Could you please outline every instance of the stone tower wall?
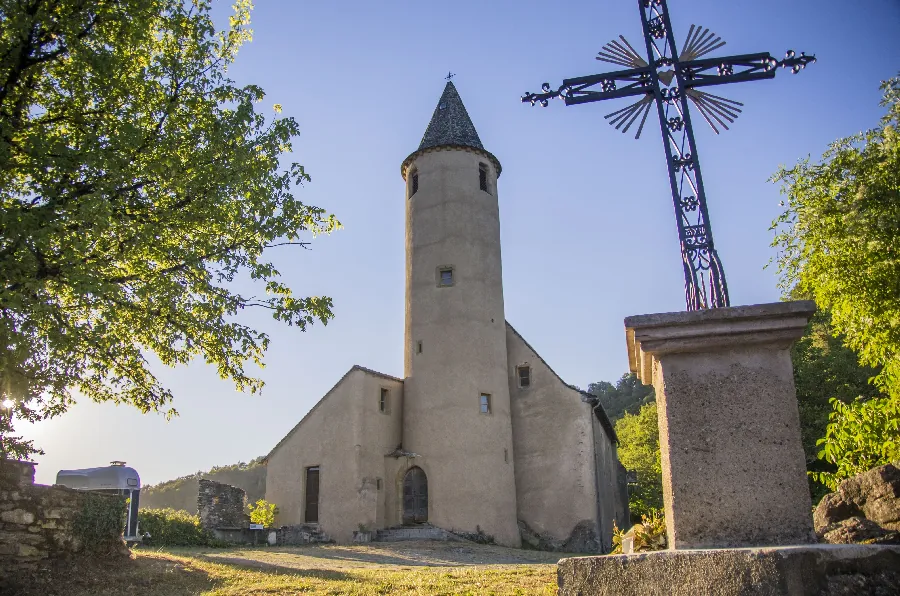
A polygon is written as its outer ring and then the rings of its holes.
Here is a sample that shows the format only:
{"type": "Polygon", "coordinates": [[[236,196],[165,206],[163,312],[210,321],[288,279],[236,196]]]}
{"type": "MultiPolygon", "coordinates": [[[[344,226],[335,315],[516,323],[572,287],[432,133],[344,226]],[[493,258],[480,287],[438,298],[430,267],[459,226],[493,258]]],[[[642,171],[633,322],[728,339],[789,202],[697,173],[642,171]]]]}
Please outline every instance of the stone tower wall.
{"type": "Polygon", "coordinates": [[[404,449],[420,455],[414,462],[428,474],[429,522],[446,529],[475,532],[476,526],[502,544],[518,546],[520,542],[516,521],[516,501],[513,448],[507,368],[507,351],[503,296],[496,166],[486,153],[476,150],[445,147],[416,155],[407,173],[406,228],[406,284],[404,449]],[[439,287],[439,268],[452,265],[454,281],[452,287],[439,287]],[[478,400],[483,392],[491,395],[491,414],[481,414],[478,400]],[[488,167],[488,193],[479,188],[479,165],[488,167]],[[418,173],[418,191],[410,197],[412,171],[418,173]]]}

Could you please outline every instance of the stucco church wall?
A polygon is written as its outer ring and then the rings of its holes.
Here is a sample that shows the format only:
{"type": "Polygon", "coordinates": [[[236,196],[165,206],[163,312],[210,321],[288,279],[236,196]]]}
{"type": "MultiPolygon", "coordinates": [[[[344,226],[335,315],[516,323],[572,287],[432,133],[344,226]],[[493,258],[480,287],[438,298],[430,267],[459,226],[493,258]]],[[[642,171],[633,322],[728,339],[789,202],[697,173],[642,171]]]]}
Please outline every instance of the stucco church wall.
{"type": "Polygon", "coordinates": [[[398,524],[396,512],[397,495],[392,491],[394,474],[393,459],[385,456],[400,445],[402,438],[402,421],[404,386],[401,380],[373,374],[365,374],[363,381],[363,396],[361,400],[362,428],[361,440],[355,446],[359,462],[359,482],[357,493],[362,510],[358,523],[370,529],[383,528],[398,524]],[[387,411],[382,413],[379,407],[381,389],[389,390],[387,411]]]}
{"type": "Polygon", "coordinates": [[[610,436],[609,430],[603,426],[595,416],[591,416],[593,427],[593,432],[597,478],[601,479],[598,485],[599,522],[602,552],[609,552],[612,548],[612,531],[614,521],[620,529],[628,528],[630,524],[629,520],[627,487],[625,475],[625,469],[618,460],[616,443],[614,437],[610,436]]]}
{"type": "Polygon", "coordinates": [[[582,401],[581,394],[564,383],[511,326],[507,324],[508,378],[512,412],[518,518],[524,541],[535,547],[576,552],[597,552],[606,539],[602,537],[598,514],[594,432],[592,428],[594,417],[590,405],[582,401]],[[516,367],[528,365],[531,370],[531,385],[527,388],[519,388],[516,367]]]}
{"type": "Polygon", "coordinates": [[[266,499],[278,505],[277,525],[292,525],[305,523],[306,468],[319,466],[318,522],[321,528],[329,537],[339,542],[349,542],[361,523],[373,528],[377,522],[380,497],[375,485],[384,468],[384,454],[396,445],[382,451],[380,447],[390,445],[393,432],[399,440],[399,419],[402,408],[402,381],[377,375],[355,366],[316,405],[269,455],[267,467],[266,499]],[[379,389],[383,385],[391,390],[392,403],[389,414],[379,414],[378,409],[379,389]]]}

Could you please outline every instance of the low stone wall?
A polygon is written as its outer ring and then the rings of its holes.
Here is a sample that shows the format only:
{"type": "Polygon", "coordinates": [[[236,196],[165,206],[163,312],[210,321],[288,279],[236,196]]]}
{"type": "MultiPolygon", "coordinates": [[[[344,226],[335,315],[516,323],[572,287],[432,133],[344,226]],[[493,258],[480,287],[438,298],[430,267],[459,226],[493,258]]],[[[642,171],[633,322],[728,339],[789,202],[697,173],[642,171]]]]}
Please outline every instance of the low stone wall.
{"type": "Polygon", "coordinates": [[[249,517],[245,511],[246,502],[245,491],[237,487],[205,479],[200,479],[197,500],[199,517],[203,528],[211,531],[219,529],[240,529],[249,527],[249,517]]]}
{"type": "Polygon", "coordinates": [[[268,540],[269,544],[283,546],[292,546],[322,543],[328,543],[333,541],[319,528],[318,524],[304,524],[300,525],[284,526],[270,532],[268,540]]]}
{"type": "Polygon", "coordinates": [[[562,559],[557,566],[559,596],[646,596],[650,595],[683,596],[711,595],[722,596],[849,596],[895,594],[900,581],[900,547],[857,545],[806,545],[788,547],[661,551],[631,555],[613,555],[562,559]]]}
{"type": "Polygon", "coordinates": [[[65,557],[74,553],[85,552],[103,556],[127,556],[128,550],[121,536],[124,519],[125,500],[121,497],[73,490],[65,487],[34,485],[34,464],[29,462],[0,461],[0,583],[22,572],[34,569],[44,560],[65,557]]]}

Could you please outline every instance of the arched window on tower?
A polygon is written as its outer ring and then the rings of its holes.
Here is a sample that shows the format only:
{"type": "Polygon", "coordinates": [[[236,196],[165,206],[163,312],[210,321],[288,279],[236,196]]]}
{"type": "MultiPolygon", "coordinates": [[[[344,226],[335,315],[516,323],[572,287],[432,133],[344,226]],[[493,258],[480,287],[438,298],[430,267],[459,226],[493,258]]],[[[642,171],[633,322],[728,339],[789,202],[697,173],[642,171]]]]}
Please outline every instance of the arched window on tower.
{"type": "Polygon", "coordinates": [[[418,190],[418,173],[416,169],[411,169],[409,176],[409,184],[410,186],[409,195],[410,199],[418,190]]]}

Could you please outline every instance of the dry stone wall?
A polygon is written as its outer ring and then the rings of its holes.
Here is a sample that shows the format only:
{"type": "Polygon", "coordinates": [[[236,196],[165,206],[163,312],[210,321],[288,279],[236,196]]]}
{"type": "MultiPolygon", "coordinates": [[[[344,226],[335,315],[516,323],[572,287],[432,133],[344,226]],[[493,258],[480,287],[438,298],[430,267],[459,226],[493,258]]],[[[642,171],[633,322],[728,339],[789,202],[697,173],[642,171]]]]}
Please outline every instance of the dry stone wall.
{"type": "Polygon", "coordinates": [[[87,551],[97,555],[120,556],[128,552],[121,535],[123,519],[124,501],[121,497],[73,490],[65,487],[34,485],[34,464],[29,462],[7,461],[0,460],[0,585],[22,572],[34,569],[44,560],[65,557],[72,554],[87,551]]]}
{"type": "Polygon", "coordinates": [[[233,486],[206,479],[200,479],[197,501],[199,515],[202,527],[208,530],[246,528],[249,524],[249,516],[245,513],[246,499],[244,490],[233,486]]]}

